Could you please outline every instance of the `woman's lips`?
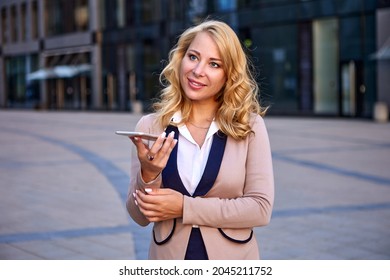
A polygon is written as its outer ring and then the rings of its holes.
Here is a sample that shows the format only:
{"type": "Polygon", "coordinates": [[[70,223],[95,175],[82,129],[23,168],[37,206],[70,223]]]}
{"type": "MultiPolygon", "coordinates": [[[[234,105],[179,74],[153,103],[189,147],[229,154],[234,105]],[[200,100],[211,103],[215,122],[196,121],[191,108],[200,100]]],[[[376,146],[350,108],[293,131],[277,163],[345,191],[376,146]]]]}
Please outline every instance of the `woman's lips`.
{"type": "Polygon", "coordinates": [[[196,89],[200,89],[204,87],[206,85],[204,84],[203,84],[189,78],[188,79],[190,87],[196,89]]]}

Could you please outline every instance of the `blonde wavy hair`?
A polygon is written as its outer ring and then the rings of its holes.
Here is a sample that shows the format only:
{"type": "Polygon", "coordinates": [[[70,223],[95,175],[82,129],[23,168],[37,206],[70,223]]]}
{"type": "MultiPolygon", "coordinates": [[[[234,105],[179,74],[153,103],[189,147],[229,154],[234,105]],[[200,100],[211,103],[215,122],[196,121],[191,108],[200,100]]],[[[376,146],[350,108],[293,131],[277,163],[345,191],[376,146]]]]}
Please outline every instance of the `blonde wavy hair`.
{"type": "Polygon", "coordinates": [[[217,101],[219,106],[214,119],[218,122],[221,131],[227,135],[237,140],[243,139],[251,132],[250,121],[252,113],[264,116],[266,109],[261,107],[258,100],[259,89],[252,72],[252,64],[246,55],[236,34],[226,23],[214,20],[207,20],[183,32],[174,48],[170,51],[168,63],[160,75],[160,82],[164,87],[161,92],[159,101],[153,104],[159,124],[164,127],[170,124],[177,125],[170,122],[174,112],[181,111],[183,119],[181,123],[185,123],[189,118],[192,106],[191,100],[188,99],[182,89],[179,77],[181,62],[186,53],[188,48],[195,37],[200,32],[207,32],[211,35],[215,42],[221,55],[222,63],[227,80],[226,84],[216,96],[217,101]]]}

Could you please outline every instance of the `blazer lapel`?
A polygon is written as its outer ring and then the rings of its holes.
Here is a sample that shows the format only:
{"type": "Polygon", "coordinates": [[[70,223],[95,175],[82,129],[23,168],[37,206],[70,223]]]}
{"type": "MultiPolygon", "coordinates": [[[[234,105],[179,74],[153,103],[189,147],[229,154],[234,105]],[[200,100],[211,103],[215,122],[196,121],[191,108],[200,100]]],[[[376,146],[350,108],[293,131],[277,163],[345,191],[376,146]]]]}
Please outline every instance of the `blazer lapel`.
{"type": "MultiPolygon", "coordinates": [[[[172,151],[167,163],[166,167],[164,168],[162,172],[162,176],[163,186],[166,187],[173,189],[185,195],[191,196],[183,184],[178,171],[177,166],[177,153],[179,144],[179,140],[176,145],[172,151]]],[[[169,125],[166,130],[166,134],[169,135],[169,133],[173,131],[175,132],[174,136],[178,141],[179,132],[177,127],[170,125],[169,125]]]]}
{"type": "MultiPolygon", "coordinates": [[[[220,169],[221,164],[227,140],[227,136],[220,131],[219,131],[213,135],[213,141],[209,155],[206,165],[205,170],[199,183],[193,195],[192,196],[202,196],[206,194],[213,186],[220,169]]],[[[168,187],[175,190],[180,192],[185,195],[191,196],[185,187],[180,177],[177,166],[177,154],[179,142],[178,142],[172,152],[167,163],[167,164],[162,173],[162,178],[164,187],[168,187]]],[[[175,139],[179,139],[178,138],[179,133],[177,127],[171,125],[167,127],[166,132],[168,135],[171,131],[175,131],[175,139]]]]}
{"type": "Polygon", "coordinates": [[[211,189],[214,184],[220,168],[226,144],[227,139],[226,135],[219,131],[213,135],[213,141],[209,155],[204,172],[200,181],[195,191],[193,196],[203,196],[211,189]]]}

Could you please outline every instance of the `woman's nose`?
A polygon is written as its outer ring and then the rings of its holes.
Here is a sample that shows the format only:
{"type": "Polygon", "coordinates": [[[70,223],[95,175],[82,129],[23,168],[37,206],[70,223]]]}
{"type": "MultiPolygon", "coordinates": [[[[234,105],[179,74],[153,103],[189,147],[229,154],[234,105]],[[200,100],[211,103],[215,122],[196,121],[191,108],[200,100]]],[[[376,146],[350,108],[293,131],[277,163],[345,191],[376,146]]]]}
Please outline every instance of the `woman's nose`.
{"type": "Polygon", "coordinates": [[[193,69],[192,71],[195,76],[203,76],[204,74],[204,67],[201,63],[197,63],[193,69]]]}

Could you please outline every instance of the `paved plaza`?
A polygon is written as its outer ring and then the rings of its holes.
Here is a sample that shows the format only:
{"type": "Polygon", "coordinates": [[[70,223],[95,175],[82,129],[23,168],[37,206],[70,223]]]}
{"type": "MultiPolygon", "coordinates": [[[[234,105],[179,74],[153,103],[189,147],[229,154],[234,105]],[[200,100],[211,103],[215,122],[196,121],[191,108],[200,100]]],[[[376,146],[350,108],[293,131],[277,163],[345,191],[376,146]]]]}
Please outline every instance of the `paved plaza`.
{"type": "MultiPolygon", "coordinates": [[[[44,259],[146,259],[151,227],[142,228],[131,221],[125,209],[125,205],[129,176],[131,142],[126,137],[114,135],[115,130],[132,130],[140,115],[127,113],[30,111],[0,110],[0,259],[23,260],[44,259]]],[[[265,118],[272,146],[276,193],[274,211],[270,226],[255,229],[263,260],[291,260],[390,259],[390,123],[376,123],[370,120],[284,117],[269,116],[265,118]]]]}

